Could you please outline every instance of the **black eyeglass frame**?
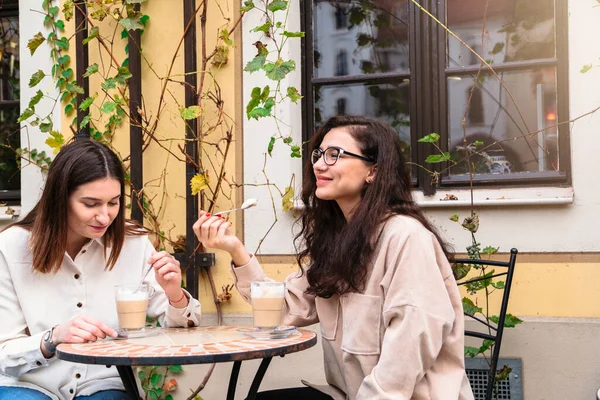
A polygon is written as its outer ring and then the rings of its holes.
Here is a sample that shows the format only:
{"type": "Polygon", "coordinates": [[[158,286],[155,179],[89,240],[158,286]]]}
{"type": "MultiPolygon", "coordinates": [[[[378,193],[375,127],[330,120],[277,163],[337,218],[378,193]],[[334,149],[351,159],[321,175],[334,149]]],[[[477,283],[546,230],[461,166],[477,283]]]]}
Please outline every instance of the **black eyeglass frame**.
{"type": "Polygon", "coordinates": [[[313,165],[322,157],[325,164],[329,166],[335,165],[339,159],[341,155],[345,154],[353,157],[358,158],[371,163],[375,163],[376,161],[370,158],[350,152],[341,148],[334,146],[332,146],[322,150],[319,148],[314,149],[311,153],[311,164],[313,165]],[[331,149],[338,150],[338,155],[332,163],[328,163],[324,154],[331,149]],[[318,154],[318,156],[315,160],[315,154],[318,154]]]}

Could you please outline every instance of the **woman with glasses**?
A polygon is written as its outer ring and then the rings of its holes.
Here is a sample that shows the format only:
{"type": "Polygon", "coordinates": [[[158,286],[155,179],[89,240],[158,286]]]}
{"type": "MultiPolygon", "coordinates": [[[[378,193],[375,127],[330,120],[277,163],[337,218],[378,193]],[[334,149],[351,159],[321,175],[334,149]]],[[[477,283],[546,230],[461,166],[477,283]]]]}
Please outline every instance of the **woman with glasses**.
{"type": "MultiPolygon", "coordinates": [[[[300,219],[302,227],[297,237],[299,271],[287,277],[283,324],[301,326],[320,323],[327,385],[262,392],[258,399],[474,399],[464,369],[464,324],[461,300],[448,260],[450,253],[446,244],[412,199],[410,179],[397,133],[382,123],[361,117],[339,116],[328,120],[312,138],[310,145],[310,162],[304,175],[302,198],[306,208],[300,219]]],[[[221,218],[203,212],[193,229],[204,246],[227,250],[232,256],[232,269],[238,290],[245,300],[250,301],[250,281],[269,281],[255,257],[247,252],[241,241],[229,231],[230,223],[221,218]]]]}

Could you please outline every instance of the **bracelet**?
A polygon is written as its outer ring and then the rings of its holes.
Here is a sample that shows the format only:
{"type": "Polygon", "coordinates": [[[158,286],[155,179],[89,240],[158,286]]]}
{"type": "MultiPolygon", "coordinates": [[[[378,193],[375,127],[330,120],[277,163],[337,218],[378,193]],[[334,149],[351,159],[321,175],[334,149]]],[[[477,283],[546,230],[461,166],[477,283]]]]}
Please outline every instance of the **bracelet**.
{"type": "Polygon", "coordinates": [[[170,304],[173,305],[171,304],[176,304],[180,302],[184,299],[185,295],[185,293],[182,288],[181,292],[182,294],[181,299],[180,297],[177,301],[173,301],[169,299],[168,299],[170,304]]]}

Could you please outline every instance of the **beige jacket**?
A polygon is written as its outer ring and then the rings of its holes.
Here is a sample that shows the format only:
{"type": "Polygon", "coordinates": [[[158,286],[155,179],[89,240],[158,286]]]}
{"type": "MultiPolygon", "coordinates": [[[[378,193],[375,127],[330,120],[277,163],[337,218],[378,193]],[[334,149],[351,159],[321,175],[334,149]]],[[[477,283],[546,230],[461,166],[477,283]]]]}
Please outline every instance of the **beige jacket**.
{"type": "MultiPolygon", "coordinates": [[[[326,378],[329,387],[315,387],[336,399],[453,400],[472,400],[473,396],[464,368],[464,323],[461,299],[448,261],[435,237],[418,222],[410,217],[394,216],[385,225],[363,293],[350,293],[327,299],[304,294],[308,284],[305,276],[293,272],[286,280],[287,287],[284,323],[288,325],[304,326],[320,322],[326,378]]],[[[250,300],[250,282],[271,280],[265,275],[256,258],[252,257],[250,263],[233,269],[238,290],[246,301],[250,300]]]]}

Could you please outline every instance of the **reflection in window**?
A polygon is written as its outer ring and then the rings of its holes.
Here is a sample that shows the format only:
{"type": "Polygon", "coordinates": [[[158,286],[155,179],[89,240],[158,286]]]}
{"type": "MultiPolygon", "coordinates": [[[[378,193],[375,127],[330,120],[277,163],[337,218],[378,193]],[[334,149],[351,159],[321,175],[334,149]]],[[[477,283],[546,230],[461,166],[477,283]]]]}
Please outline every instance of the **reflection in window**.
{"type": "Polygon", "coordinates": [[[348,21],[347,16],[344,10],[340,7],[336,7],[335,14],[334,12],[335,22],[335,26],[337,30],[347,28],[348,24],[348,21]]]}
{"type": "Polygon", "coordinates": [[[348,67],[347,52],[344,50],[340,50],[337,55],[336,64],[336,76],[343,76],[348,75],[348,67]]]}
{"type": "Polygon", "coordinates": [[[16,158],[15,150],[20,147],[20,132],[18,123],[20,90],[19,81],[19,30],[17,1],[7,1],[3,5],[0,1],[0,146],[0,202],[9,199],[14,199],[15,196],[3,191],[20,191],[20,173],[16,158]]]}
{"type": "Polygon", "coordinates": [[[347,101],[345,98],[341,98],[337,100],[337,115],[346,115],[346,107],[347,101]]]}

